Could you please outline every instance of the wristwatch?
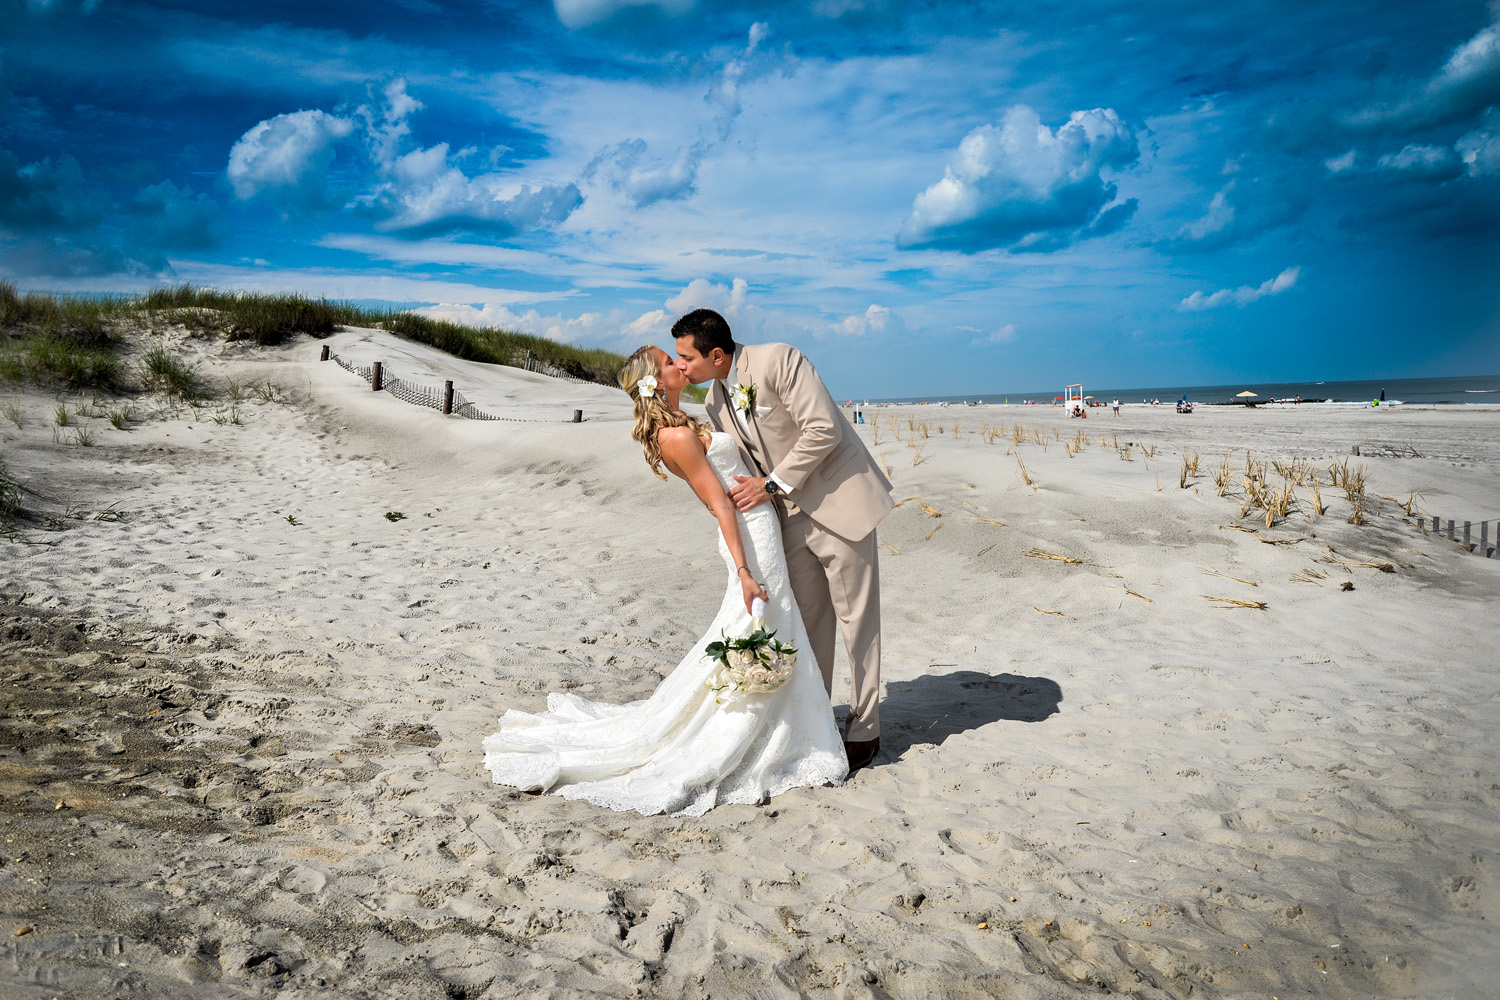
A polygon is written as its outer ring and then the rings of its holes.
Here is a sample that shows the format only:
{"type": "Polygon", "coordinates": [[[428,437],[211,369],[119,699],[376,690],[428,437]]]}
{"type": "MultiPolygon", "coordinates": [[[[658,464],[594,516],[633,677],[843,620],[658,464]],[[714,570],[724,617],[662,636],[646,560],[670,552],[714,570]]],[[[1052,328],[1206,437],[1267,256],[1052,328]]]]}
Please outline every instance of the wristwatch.
{"type": "Polygon", "coordinates": [[[764,488],[766,493],[771,496],[775,496],[782,491],[776,481],[768,477],[764,481],[764,488]]]}

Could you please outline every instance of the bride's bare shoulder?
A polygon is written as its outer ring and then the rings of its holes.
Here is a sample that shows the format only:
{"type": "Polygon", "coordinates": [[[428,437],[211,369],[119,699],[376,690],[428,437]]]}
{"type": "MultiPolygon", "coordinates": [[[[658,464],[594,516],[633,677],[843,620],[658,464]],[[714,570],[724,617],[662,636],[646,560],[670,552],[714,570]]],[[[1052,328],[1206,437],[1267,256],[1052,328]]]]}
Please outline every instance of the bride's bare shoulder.
{"type": "Polygon", "coordinates": [[[687,425],[677,427],[663,427],[657,433],[658,448],[664,456],[696,453],[702,455],[706,448],[706,442],[687,425]]]}

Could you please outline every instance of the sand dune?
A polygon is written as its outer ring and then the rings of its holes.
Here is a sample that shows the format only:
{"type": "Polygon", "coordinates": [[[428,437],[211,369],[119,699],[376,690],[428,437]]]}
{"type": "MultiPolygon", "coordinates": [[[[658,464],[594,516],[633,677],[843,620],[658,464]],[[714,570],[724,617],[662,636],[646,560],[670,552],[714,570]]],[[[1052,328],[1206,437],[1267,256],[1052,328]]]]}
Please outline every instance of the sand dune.
{"type": "Polygon", "coordinates": [[[726,806],[695,820],[635,816],[489,785],[478,746],[505,708],[538,709],[551,689],[622,701],[645,696],[711,617],[721,590],[713,523],[683,485],[652,478],[628,434],[628,401],[619,391],[461,362],[369,330],[331,337],[335,352],[427,385],[447,378],[507,421],[463,421],[376,394],[305,341],[274,350],[186,342],[210,373],[280,390],[193,412],[145,402],[123,431],[87,415],[93,447],[54,441],[50,395],[13,391],[24,421],[0,428],[0,452],[40,518],[0,549],[5,700],[0,720],[0,930],[9,945],[0,970],[6,996],[313,997],[1054,997],[1479,996],[1500,970],[1498,629],[1493,608],[1500,563],[1459,550],[1384,496],[1457,520],[1491,517],[1500,462],[1500,410],[1130,408],[1079,422],[1037,407],[867,408],[863,432],[906,500],[883,525],[885,731],[879,764],[837,789],[797,790],[760,807],[726,806]],[[1240,467],[1251,460],[1308,459],[1321,469],[1324,515],[1301,489],[1285,520],[1242,519],[1243,486],[1217,497],[1212,471],[1223,458],[1240,467]],[[1356,526],[1326,464],[1366,465],[1371,512],[1356,526]],[[1198,477],[1179,489],[1182,455],[1201,454],[1198,477]],[[1409,446],[1423,457],[1367,457],[1409,446]]]}

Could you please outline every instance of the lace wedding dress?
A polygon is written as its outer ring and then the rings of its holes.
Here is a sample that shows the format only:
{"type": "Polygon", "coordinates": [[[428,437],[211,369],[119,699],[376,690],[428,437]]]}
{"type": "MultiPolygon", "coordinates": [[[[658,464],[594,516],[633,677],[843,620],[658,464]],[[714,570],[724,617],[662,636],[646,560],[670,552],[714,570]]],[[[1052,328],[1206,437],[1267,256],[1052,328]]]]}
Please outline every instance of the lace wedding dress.
{"type": "MultiPolygon", "coordinates": [[[[592,702],[568,693],[549,693],[546,712],[534,714],[510,710],[501,718],[499,731],[483,740],[484,763],[496,783],[586,800],[616,810],[696,816],[724,803],[756,803],[794,787],[841,783],[847,774],[847,759],[788,579],[777,516],[770,504],[737,515],[748,566],[769,595],[764,627],[800,651],[791,679],[774,692],[725,698],[723,705],[705,683],[718,663],[704,658],[705,646],[718,639],[748,634],[752,623],[744,605],[736,566],[720,533],[719,548],[728,576],[723,603],[708,629],[648,699],[622,705],[592,702]]],[[[735,474],[748,475],[732,436],[715,431],[706,452],[712,468],[727,490],[735,474]]]]}

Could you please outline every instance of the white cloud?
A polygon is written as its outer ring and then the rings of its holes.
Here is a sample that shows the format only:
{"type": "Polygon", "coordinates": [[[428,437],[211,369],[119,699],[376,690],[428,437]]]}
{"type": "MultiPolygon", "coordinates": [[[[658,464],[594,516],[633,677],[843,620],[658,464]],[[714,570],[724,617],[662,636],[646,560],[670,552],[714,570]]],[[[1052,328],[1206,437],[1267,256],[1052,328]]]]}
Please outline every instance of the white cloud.
{"type": "Polygon", "coordinates": [[[1409,144],[1397,153],[1380,156],[1376,168],[1383,172],[1394,173],[1413,178],[1435,180],[1446,180],[1463,173],[1463,164],[1452,148],[1417,144],[1409,144]]]}
{"type": "Polygon", "coordinates": [[[662,343],[669,339],[672,319],[664,310],[653,310],[632,319],[625,309],[587,312],[571,317],[559,314],[545,315],[534,309],[517,312],[503,303],[489,302],[479,307],[461,303],[446,303],[410,310],[420,315],[476,327],[497,327],[538,336],[569,344],[603,346],[621,350],[630,349],[646,343],[662,343]]]}
{"type": "Polygon", "coordinates": [[[749,29],[746,46],[742,53],[728,62],[716,78],[705,100],[719,109],[715,119],[721,141],[727,139],[734,121],[743,110],[740,100],[740,89],[742,82],[750,76],[754,65],[753,58],[759,45],[769,34],[769,25],[763,22],[755,22],[749,29]]]}
{"type": "Polygon", "coordinates": [[[1202,216],[1181,226],[1172,242],[1177,249],[1196,250],[1214,249],[1253,239],[1270,229],[1291,222],[1304,211],[1310,200],[1307,186],[1301,180],[1273,167],[1263,172],[1245,172],[1234,177],[1215,193],[1202,216]]]}
{"type": "MultiPolygon", "coordinates": [[[[978,337],[971,341],[971,346],[989,346],[1012,343],[1015,339],[1016,329],[1015,324],[1006,324],[984,336],[978,337]]],[[[980,333],[984,332],[974,328],[964,328],[975,333],[980,333]]]]}
{"type": "Polygon", "coordinates": [[[1180,230],[1179,235],[1190,240],[1201,240],[1225,230],[1233,223],[1235,216],[1235,207],[1228,198],[1234,187],[1236,182],[1232,181],[1215,194],[1203,216],[1187,224],[1180,230]]]}
{"type": "Polygon", "coordinates": [[[554,8],[558,18],[564,25],[572,29],[598,24],[625,10],[644,7],[654,7],[669,15],[679,15],[692,9],[696,4],[696,0],[554,0],[554,8]]]}
{"type": "Polygon", "coordinates": [[[730,59],[715,77],[704,100],[717,110],[714,120],[717,134],[716,139],[701,138],[691,143],[680,145],[671,160],[652,159],[646,139],[635,137],[601,149],[582,173],[586,179],[600,174],[638,209],[660,202],[686,199],[695,193],[699,167],[712,149],[729,138],[735,121],[743,111],[740,95],[743,84],[750,79],[757,66],[755,56],[760,44],[769,34],[769,26],[757,21],[749,30],[745,47],[740,54],[730,59]]]}
{"type": "Polygon", "coordinates": [[[231,148],[226,173],[237,197],[244,201],[264,192],[289,207],[309,207],[325,200],[326,173],[335,158],[335,144],[352,133],[356,126],[353,121],[318,110],[303,110],[275,116],[252,127],[231,148]]]}
{"type": "Polygon", "coordinates": [[[1289,267],[1275,277],[1264,282],[1258,286],[1242,286],[1236,289],[1222,289],[1207,295],[1201,292],[1194,292],[1178,304],[1178,311],[1201,311],[1229,304],[1244,306],[1266,297],[1280,294],[1294,287],[1300,275],[1300,267],[1289,267]]]}
{"type": "Polygon", "coordinates": [[[470,178],[451,162],[447,143],[413,151],[395,159],[385,171],[386,179],[353,203],[378,217],[376,229],[425,235],[468,230],[488,230],[506,236],[522,230],[563,221],[583,200],[576,184],[553,184],[535,188],[499,174],[483,174],[470,178]]]}
{"type": "Polygon", "coordinates": [[[1462,120],[1500,102],[1500,23],[1492,23],[1455,49],[1447,61],[1430,79],[1405,97],[1394,102],[1369,107],[1350,117],[1349,122],[1356,127],[1418,129],[1462,120]]]}
{"type": "Polygon", "coordinates": [[[1118,229],[1136,208],[1133,201],[1106,209],[1116,196],[1116,186],[1101,177],[1101,170],[1126,167],[1140,157],[1136,139],[1112,109],[1077,111],[1053,133],[1031,108],[1019,104],[1009,110],[999,125],[983,125],[969,132],[950,159],[942,179],[918,195],[896,241],[899,247],[976,251],[1005,245],[1017,249],[1057,249],[1075,239],[1118,229]]]}
{"type": "Polygon", "coordinates": [[[1356,166],[1357,154],[1353,148],[1343,154],[1325,160],[1324,165],[1330,175],[1337,175],[1350,171],[1356,166]]]}
{"type": "Polygon", "coordinates": [[[410,133],[408,117],[425,106],[406,92],[406,81],[400,77],[388,82],[384,89],[385,105],[378,109],[365,104],[358,109],[359,117],[364,121],[372,157],[377,164],[388,165],[396,159],[400,145],[410,133]]]}
{"type": "Polygon", "coordinates": [[[1455,149],[1470,176],[1492,176],[1500,173],[1500,122],[1494,122],[1495,127],[1479,128],[1462,136],[1455,145],[1455,149]]]}
{"type": "Polygon", "coordinates": [[[891,311],[888,307],[872,303],[863,313],[848,316],[834,326],[834,332],[846,336],[863,336],[873,333],[885,331],[892,320],[891,311]]]}
{"type": "Polygon", "coordinates": [[[603,167],[612,184],[624,194],[638,209],[661,201],[683,199],[695,193],[697,173],[706,151],[704,143],[680,147],[673,161],[642,163],[647,155],[647,142],[636,137],[601,151],[585,171],[584,176],[591,177],[603,167]]]}
{"type": "Polygon", "coordinates": [[[574,183],[527,183],[498,172],[468,176],[458,164],[476,151],[467,148],[451,155],[447,142],[400,153],[410,134],[409,117],[424,106],[406,91],[405,79],[395,77],[384,86],[380,106],[362,105],[346,118],[318,110],[300,111],[263,121],[244,134],[231,150],[227,174],[238,198],[247,199],[263,193],[273,196],[288,210],[331,206],[327,175],[339,142],[361,128],[376,180],[347,204],[375,218],[376,229],[419,235],[478,230],[508,236],[519,231],[563,222],[582,202],[582,194],[574,183]]]}

